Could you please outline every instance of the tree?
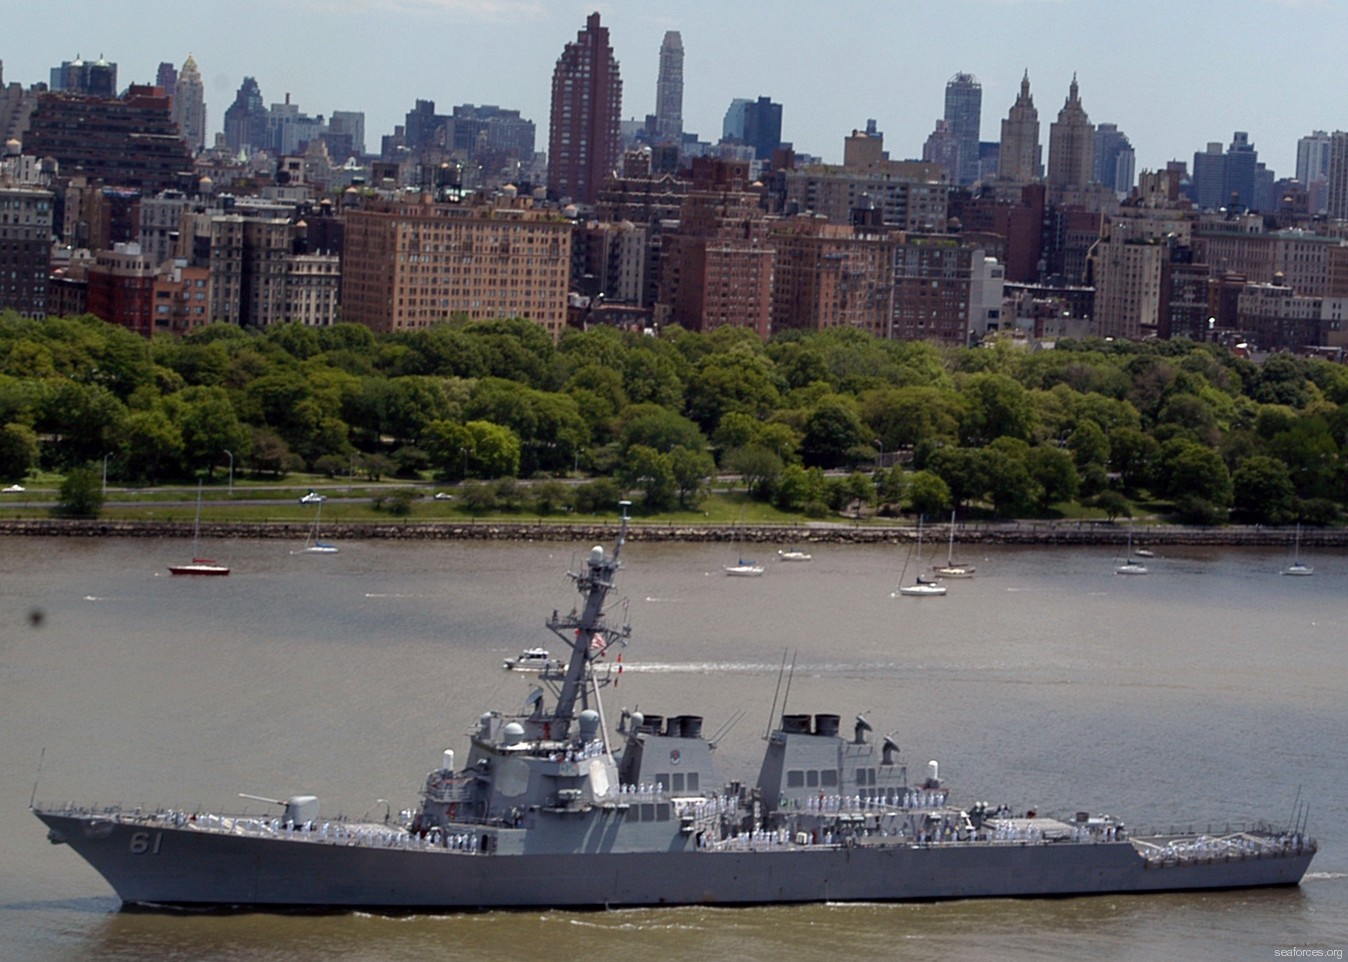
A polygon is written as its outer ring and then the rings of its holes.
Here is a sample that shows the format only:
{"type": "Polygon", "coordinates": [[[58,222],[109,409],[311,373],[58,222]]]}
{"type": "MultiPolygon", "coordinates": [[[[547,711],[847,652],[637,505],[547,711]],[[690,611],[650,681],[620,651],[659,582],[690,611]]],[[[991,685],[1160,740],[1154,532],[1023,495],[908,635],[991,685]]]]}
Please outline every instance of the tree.
{"type": "Polygon", "coordinates": [[[1295,490],[1287,466],[1277,459],[1263,455],[1257,455],[1244,460],[1232,474],[1233,509],[1241,519],[1251,523],[1285,524],[1296,519],[1295,490]]]}
{"type": "Polygon", "coordinates": [[[953,503],[951,492],[945,481],[938,475],[930,471],[922,470],[913,473],[908,482],[907,489],[908,500],[912,511],[920,516],[933,516],[945,513],[953,503]]]}
{"type": "Polygon", "coordinates": [[[782,510],[787,511],[807,510],[810,505],[823,503],[826,496],[825,476],[822,470],[818,468],[807,469],[800,465],[792,464],[782,470],[773,495],[773,503],[782,510]]]}
{"type": "Polygon", "coordinates": [[[783,461],[773,451],[751,444],[749,447],[735,449],[726,453],[722,460],[722,466],[726,471],[740,475],[750,496],[758,500],[767,500],[772,497],[772,493],[784,469],[783,461]]]}
{"type": "Polygon", "coordinates": [[[674,412],[654,404],[644,403],[629,407],[619,415],[620,426],[618,432],[623,448],[628,449],[636,445],[645,445],[663,453],[680,446],[693,450],[703,450],[706,445],[705,438],[696,423],[674,412]]]}
{"type": "Polygon", "coordinates": [[[986,462],[982,452],[973,448],[956,447],[938,449],[927,460],[926,469],[938,476],[947,485],[949,497],[955,507],[974,501],[981,500],[989,488],[989,479],[986,462]]]}
{"type": "Polygon", "coordinates": [[[1125,496],[1118,491],[1106,490],[1101,492],[1092,500],[1095,507],[1105,512],[1108,520],[1112,523],[1119,517],[1132,517],[1131,504],[1125,496]]]}
{"type": "Polygon", "coordinates": [[[706,450],[692,450],[681,446],[673,449],[668,455],[680,506],[686,508],[695,506],[701,495],[707,491],[710,477],[715,473],[715,461],[706,450]]]}
{"type": "Polygon", "coordinates": [[[1030,475],[1042,490],[1039,502],[1040,510],[1048,510],[1052,504],[1074,500],[1080,487],[1080,479],[1071,455],[1062,449],[1040,445],[1029,452],[1026,462],[1030,475]]]}
{"type": "Polygon", "coordinates": [[[848,463],[849,452],[861,443],[869,444],[866,431],[851,399],[838,395],[830,395],[821,400],[808,415],[801,445],[802,458],[807,465],[833,469],[848,463]]]}
{"type": "Polygon", "coordinates": [[[1135,428],[1121,426],[1110,433],[1111,468],[1118,473],[1126,491],[1135,491],[1141,488],[1148,488],[1155,482],[1160,458],[1160,445],[1155,439],[1135,428]]]}
{"type": "Polygon", "coordinates": [[[981,373],[970,376],[965,383],[963,393],[969,406],[961,428],[961,437],[964,444],[974,446],[985,445],[1000,437],[1028,440],[1032,436],[1034,421],[1032,400],[1024,387],[1005,374],[981,373]]]}
{"type": "Polygon", "coordinates": [[[92,466],[86,465],[73,468],[67,473],[59,488],[58,502],[53,511],[57,516],[71,518],[96,518],[100,516],[104,500],[102,492],[100,471],[92,466]]]}
{"type": "Polygon", "coordinates": [[[1216,451],[1183,438],[1176,438],[1163,444],[1161,455],[1161,493],[1177,501],[1187,499],[1191,502],[1207,502],[1224,512],[1232,503],[1232,484],[1228,469],[1216,451]]]}
{"type": "Polygon", "coordinates": [[[1043,490],[1030,473],[1025,458],[1018,457],[1003,450],[993,448],[986,451],[984,466],[988,480],[988,496],[999,515],[1013,517],[1031,513],[1043,498],[1043,490]]]}
{"type": "Polygon", "coordinates": [[[468,421],[465,426],[471,442],[470,455],[470,468],[486,478],[518,475],[521,451],[520,439],[511,429],[486,421],[468,421]]]}
{"type": "Polygon", "coordinates": [[[559,510],[570,508],[572,500],[571,491],[567,485],[554,479],[550,479],[529,485],[529,492],[535,512],[541,516],[555,513],[559,510]]]}
{"type": "Polygon", "coordinates": [[[36,432],[24,424],[11,422],[0,428],[0,480],[17,481],[25,477],[37,463],[39,452],[39,442],[36,432]]]}
{"type": "Polygon", "coordinates": [[[181,473],[184,450],[182,433],[166,414],[160,404],[151,409],[132,412],[127,418],[124,426],[125,438],[121,446],[124,475],[129,478],[156,482],[167,475],[175,475],[181,473]]]}
{"type": "Polygon", "coordinates": [[[672,501],[676,484],[670,456],[645,445],[638,444],[631,447],[620,465],[619,478],[625,488],[643,490],[645,506],[653,510],[663,509],[672,501]]]}

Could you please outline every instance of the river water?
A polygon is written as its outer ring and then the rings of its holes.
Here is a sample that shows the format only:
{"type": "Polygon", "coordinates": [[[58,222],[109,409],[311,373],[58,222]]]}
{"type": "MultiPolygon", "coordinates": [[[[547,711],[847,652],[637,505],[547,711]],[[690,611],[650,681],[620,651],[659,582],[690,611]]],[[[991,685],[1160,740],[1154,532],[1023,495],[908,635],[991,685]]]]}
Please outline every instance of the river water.
{"type": "Polygon", "coordinates": [[[811,563],[780,563],[761,547],[768,570],[761,579],[725,578],[720,567],[735,560],[728,546],[628,543],[618,584],[634,629],[619,685],[605,694],[610,724],[622,706],[663,715],[702,714],[708,734],[733,721],[717,752],[722,779],[754,779],[783,658],[794,659],[789,711],[865,714],[879,736],[892,731],[913,774],[935,758],[956,802],[987,800],[1048,813],[1109,812],[1140,829],[1289,821],[1298,797],[1310,805],[1309,830],[1322,844],[1309,877],[1295,890],[1053,900],[576,912],[491,912],[443,916],[186,915],[121,912],[108,886],[67,848],[48,845],[29,799],[239,810],[238,795],[318,794],[326,813],[366,814],[412,806],[422,777],[446,748],[467,749],[464,734],[483,710],[519,707],[531,686],[500,660],[551,638],[541,624],[553,609],[569,610],[578,596],[564,575],[589,545],[350,542],[335,556],[301,556],[277,541],[223,541],[212,550],[234,568],[230,578],[170,578],[165,567],[191,554],[184,541],[0,538],[0,958],[14,962],[168,959],[263,962],[267,960],[659,960],[1011,959],[1269,959],[1288,949],[1348,950],[1348,553],[1316,552],[1314,578],[1279,578],[1279,551],[1169,548],[1147,577],[1115,577],[1109,548],[978,548],[978,577],[953,583],[946,598],[891,598],[906,548],[819,546],[811,563]]]}

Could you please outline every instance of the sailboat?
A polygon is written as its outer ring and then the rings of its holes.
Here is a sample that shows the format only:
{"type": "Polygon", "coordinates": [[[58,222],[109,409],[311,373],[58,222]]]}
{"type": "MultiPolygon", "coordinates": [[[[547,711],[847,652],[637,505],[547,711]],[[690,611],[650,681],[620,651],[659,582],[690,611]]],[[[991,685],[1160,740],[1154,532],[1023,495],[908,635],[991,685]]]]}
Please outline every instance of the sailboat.
{"type": "Polygon", "coordinates": [[[955,532],[955,512],[952,511],[951,516],[947,559],[944,565],[938,564],[933,566],[933,570],[939,578],[972,578],[976,568],[972,565],[955,562],[953,556],[953,548],[955,532]]]}
{"type": "Polygon", "coordinates": [[[1128,551],[1123,561],[1115,566],[1114,573],[1120,575],[1144,575],[1149,574],[1149,568],[1142,562],[1137,559],[1133,550],[1132,537],[1132,530],[1130,526],[1128,537],[1128,551]]]}
{"type": "Polygon", "coordinates": [[[202,557],[200,553],[200,522],[202,499],[202,486],[199,480],[198,494],[194,527],[194,536],[191,562],[186,564],[169,565],[168,569],[172,575],[197,575],[224,576],[230,573],[229,567],[209,558],[202,557]]]}
{"type": "MultiPolygon", "coordinates": [[[[753,561],[744,559],[741,554],[736,564],[724,566],[725,573],[729,576],[744,577],[758,577],[764,573],[764,566],[753,561]]],[[[734,541],[738,545],[739,529],[737,526],[734,536],[734,541]]]]}
{"type": "MultiPolygon", "coordinates": [[[[944,596],[947,592],[947,587],[935,581],[926,579],[919,574],[913,584],[904,584],[908,563],[913,555],[912,549],[906,559],[900,579],[900,584],[896,592],[890,595],[922,597],[944,596]]],[[[922,520],[919,516],[917,528],[916,554],[920,562],[921,556],[922,534],[922,520]]]]}
{"type": "Polygon", "coordinates": [[[1299,556],[1300,524],[1298,523],[1295,530],[1294,549],[1294,561],[1289,565],[1281,570],[1281,574],[1291,576],[1310,576],[1314,574],[1314,568],[1301,562],[1299,556]]]}
{"type": "Polygon", "coordinates": [[[319,535],[320,518],[322,502],[316,502],[315,518],[303,548],[294,553],[309,554],[334,554],[339,551],[338,547],[321,539],[319,535]]]}

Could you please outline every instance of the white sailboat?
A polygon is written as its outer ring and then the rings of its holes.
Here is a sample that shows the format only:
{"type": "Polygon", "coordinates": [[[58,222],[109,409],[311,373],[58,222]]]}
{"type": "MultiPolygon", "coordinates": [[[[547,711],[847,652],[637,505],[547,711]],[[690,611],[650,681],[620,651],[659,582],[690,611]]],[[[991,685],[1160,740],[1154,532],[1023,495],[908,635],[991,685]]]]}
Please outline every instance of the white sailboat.
{"type": "MultiPolygon", "coordinates": [[[[729,576],[742,577],[758,577],[764,573],[764,566],[753,561],[744,559],[741,554],[737,563],[724,566],[725,573],[729,576]]],[[[734,537],[734,543],[738,544],[739,530],[737,526],[734,537]]]]}
{"type": "Polygon", "coordinates": [[[1115,566],[1114,571],[1115,575],[1144,575],[1149,574],[1149,568],[1135,556],[1132,544],[1132,530],[1130,526],[1128,537],[1128,550],[1124,560],[1115,566]]]}
{"type": "Polygon", "coordinates": [[[777,553],[781,561],[794,562],[802,562],[812,560],[812,554],[796,549],[779,549],[777,553]]]}
{"type": "Polygon", "coordinates": [[[1281,574],[1288,576],[1310,576],[1314,574],[1314,568],[1301,562],[1299,556],[1300,526],[1299,522],[1296,527],[1294,539],[1294,558],[1291,564],[1281,570],[1281,574]]]}
{"type": "Polygon", "coordinates": [[[933,570],[939,578],[970,578],[974,576],[975,570],[974,565],[954,562],[953,548],[955,533],[955,522],[956,516],[953,510],[951,514],[947,559],[945,563],[934,565],[933,570]]]}
{"type": "MultiPolygon", "coordinates": [[[[919,574],[913,584],[904,584],[908,563],[914,554],[911,548],[901,573],[899,588],[890,596],[933,597],[947,595],[947,587],[937,581],[924,578],[919,574]]],[[[921,556],[922,534],[922,520],[919,516],[917,528],[916,554],[920,564],[921,556]]]]}
{"type": "Polygon", "coordinates": [[[202,557],[200,553],[200,521],[202,501],[202,486],[199,480],[194,532],[192,559],[190,563],[167,566],[172,575],[225,576],[230,573],[229,567],[209,558],[202,557]]]}
{"type": "Polygon", "coordinates": [[[308,554],[334,554],[339,552],[338,547],[321,539],[319,533],[322,501],[316,503],[315,518],[303,548],[295,553],[308,554]]]}

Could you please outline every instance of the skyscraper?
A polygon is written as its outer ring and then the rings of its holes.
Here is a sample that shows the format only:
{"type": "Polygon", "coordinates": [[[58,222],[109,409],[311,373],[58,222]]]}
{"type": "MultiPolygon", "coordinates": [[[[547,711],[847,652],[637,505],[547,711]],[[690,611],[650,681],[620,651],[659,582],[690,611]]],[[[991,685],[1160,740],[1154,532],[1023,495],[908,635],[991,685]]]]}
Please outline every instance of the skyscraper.
{"type": "Polygon", "coordinates": [[[981,84],[972,74],[957,73],[948,82],[945,89],[945,101],[944,118],[949,124],[957,149],[957,170],[952,170],[952,176],[959,185],[972,184],[979,176],[979,141],[981,125],[981,84]]]}
{"type": "Polygon", "coordinates": [[[1348,219],[1348,132],[1336,131],[1330,136],[1330,147],[1328,171],[1328,198],[1327,202],[1328,216],[1332,219],[1348,219]]]}
{"type": "Polygon", "coordinates": [[[268,146],[267,127],[268,116],[256,79],[249,76],[244,78],[234,102],[224,113],[224,134],[226,143],[231,151],[237,152],[247,149],[262,149],[268,146]]]}
{"type": "Polygon", "coordinates": [[[727,111],[723,124],[723,138],[741,143],[754,148],[755,158],[761,160],[770,158],[773,152],[781,143],[782,106],[771,101],[769,97],[761,96],[754,101],[738,98],[734,99],[727,111]]]}
{"type": "Polygon", "coordinates": [[[1000,177],[1022,183],[1028,183],[1041,177],[1041,152],[1039,140],[1039,120],[1030,90],[1027,70],[1021,82],[1020,92],[1007,117],[1001,124],[1001,136],[998,173],[1000,177]]]}
{"type": "Polygon", "coordinates": [[[166,95],[172,97],[175,93],[178,74],[177,68],[171,62],[161,62],[158,67],[156,75],[155,86],[162,87],[166,95]]]}
{"type": "Polygon", "coordinates": [[[1258,165],[1257,151],[1245,131],[1236,131],[1226,154],[1223,176],[1223,202],[1229,204],[1233,202],[1244,208],[1257,210],[1261,206],[1256,197],[1256,173],[1258,165]]]}
{"type": "Polygon", "coordinates": [[[590,14],[585,29],[579,32],[575,43],[568,43],[559,58],[553,75],[548,162],[548,193],[556,199],[567,198],[583,204],[593,204],[605,179],[617,168],[621,149],[621,114],[622,84],[618,65],[609,42],[608,30],[600,25],[600,13],[590,14]]]}
{"type": "Polygon", "coordinates": [[[189,147],[194,154],[204,148],[206,131],[206,113],[204,101],[204,87],[200,72],[190,53],[176,77],[175,89],[170,94],[172,101],[172,115],[189,147]]]}
{"type": "Polygon", "coordinates": [[[1135,170],[1135,154],[1128,137],[1114,123],[1100,123],[1095,130],[1093,174],[1094,182],[1109,188],[1119,194],[1126,194],[1132,189],[1135,170]]]}
{"type": "Polygon", "coordinates": [[[683,68],[684,54],[680,32],[669,31],[665,34],[659,53],[659,67],[656,92],[655,135],[658,142],[678,142],[682,135],[683,68]]]}
{"type": "Polygon", "coordinates": [[[1328,133],[1316,130],[1310,135],[1300,138],[1297,143],[1296,179],[1306,186],[1318,181],[1325,181],[1328,176],[1331,139],[1328,133]]]}
{"type": "Polygon", "coordinates": [[[1060,189],[1079,189],[1087,187],[1092,181],[1094,152],[1094,129],[1080,101],[1078,83],[1074,73],[1067,98],[1050,130],[1050,142],[1047,180],[1050,187],[1060,189]]]}

